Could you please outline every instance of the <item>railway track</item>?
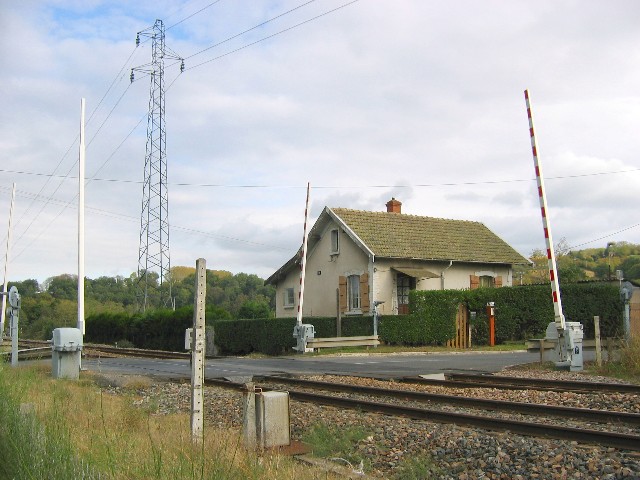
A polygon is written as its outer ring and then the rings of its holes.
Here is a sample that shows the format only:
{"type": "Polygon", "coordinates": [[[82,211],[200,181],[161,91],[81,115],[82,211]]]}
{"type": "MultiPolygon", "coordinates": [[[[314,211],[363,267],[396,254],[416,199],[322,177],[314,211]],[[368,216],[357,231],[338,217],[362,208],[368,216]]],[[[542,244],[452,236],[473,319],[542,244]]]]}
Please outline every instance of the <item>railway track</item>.
{"type": "MultiPolygon", "coordinates": [[[[155,350],[131,348],[109,347],[111,346],[92,344],[84,344],[83,349],[87,356],[93,356],[100,353],[134,357],[170,359],[189,359],[192,355],[187,352],[172,352],[160,350],[155,350]]],[[[51,350],[51,341],[29,340],[19,340],[19,345],[27,348],[23,351],[26,353],[30,351],[39,351],[43,352],[47,348],[51,350]]],[[[22,352],[19,352],[20,358],[22,358],[22,352]]]]}
{"type": "Polygon", "coordinates": [[[448,380],[454,382],[476,382],[480,384],[487,384],[501,388],[503,385],[508,386],[515,386],[527,388],[557,389],[563,391],[598,393],[605,392],[640,394],[640,385],[573,381],[569,382],[557,380],[511,377],[496,375],[482,375],[460,374],[446,374],[448,380]]]}
{"type": "Polygon", "coordinates": [[[538,415],[581,419],[589,422],[623,424],[627,425],[640,426],[640,414],[624,412],[618,412],[532,403],[526,403],[438,394],[423,392],[362,386],[343,383],[337,383],[298,379],[279,376],[260,377],[269,382],[289,384],[302,387],[339,392],[389,397],[405,400],[460,406],[466,408],[481,409],[531,415],[538,415]]]}
{"type": "Polygon", "coordinates": [[[404,383],[411,383],[450,388],[489,388],[509,390],[535,390],[557,392],[592,393],[621,393],[640,394],[640,386],[627,384],[569,381],[565,381],[542,379],[530,379],[491,375],[445,374],[446,380],[431,379],[419,377],[404,377],[397,380],[404,383]]]}
{"type": "MultiPolygon", "coordinates": [[[[414,419],[440,423],[449,423],[493,431],[508,432],[529,436],[567,440],[627,450],[640,451],[640,435],[589,429],[535,422],[526,422],[518,420],[498,418],[487,415],[474,415],[466,413],[450,412],[432,409],[362,399],[328,395],[321,393],[288,389],[289,397],[294,400],[381,414],[405,417],[414,419]]],[[[214,379],[205,379],[206,385],[230,388],[240,391],[247,391],[245,386],[224,380],[214,379]]],[[[274,390],[273,388],[265,385],[255,385],[264,391],[274,390]]],[[[273,377],[264,377],[265,380],[276,381],[273,377]]],[[[616,412],[606,412],[615,416],[616,412]]]]}
{"type": "MultiPolygon", "coordinates": [[[[288,389],[290,397],[294,400],[388,415],[442,423],[447,423],[495,431],[510,432],[528,436],[553,438],[593,444],[627,450],[640,451],[640,435],[606,431],[501,418],[494,416],[445,411],[379,401],[380,397],[392,398],[400,401],[426,402],[477,409],[548,417],[571,418],[579,419],[587,422],[635,427],[640,426],[640,414],[587,409],[464,397],[393,389],[357,386],[348,384],[295,379],[289,377],[269,376],[261,379],[272,384],[285,384],[324,392],[288,389]],[[355,397],[327,395],[327,391],[345,393],[355,397]],[[357,396],[377,397],[375,401],[357,396]]],[[[636,386],[582,382],[565,382],[531,379],[516,379],[491,375],[475,376],[452,374],[445,380],[436,381],[419,378],[403,378],[402,382],[410,382],[460,388],[481,388],[528,389],[562,391],[640,393],[640,387],[636,386]]],[[[190,353],[143,350],[86,345],[84,350],[92,350],[105,353],[139,357],[164,358],[190,358],[190,353]]],[[[246,386],[224,380],[206,379],[204,384],[244,391],[246,386]]],[[[41,351],[47,342],[29,341],[24,344],[37,345],[41,351]]],[[[260,385],[261,389],[266,391],[274,388],[267,385],[260,385]]]]}

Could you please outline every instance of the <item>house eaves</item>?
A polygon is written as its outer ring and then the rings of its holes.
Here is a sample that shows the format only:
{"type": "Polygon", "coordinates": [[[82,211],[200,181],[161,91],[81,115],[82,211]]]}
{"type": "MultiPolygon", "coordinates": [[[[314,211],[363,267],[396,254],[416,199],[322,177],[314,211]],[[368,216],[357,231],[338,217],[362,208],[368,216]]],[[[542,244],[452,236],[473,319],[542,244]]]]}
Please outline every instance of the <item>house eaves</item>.
{"type": "Polygon", "coordinates": [[[344,231],[355,244],[361,249],[370,257],[371,261],[375,261],[375,254],[355,232],[350,227],[346,222],[329,207],[325,207],[324,213],[326,212],[335,222],[339,224],[344,231]]]}

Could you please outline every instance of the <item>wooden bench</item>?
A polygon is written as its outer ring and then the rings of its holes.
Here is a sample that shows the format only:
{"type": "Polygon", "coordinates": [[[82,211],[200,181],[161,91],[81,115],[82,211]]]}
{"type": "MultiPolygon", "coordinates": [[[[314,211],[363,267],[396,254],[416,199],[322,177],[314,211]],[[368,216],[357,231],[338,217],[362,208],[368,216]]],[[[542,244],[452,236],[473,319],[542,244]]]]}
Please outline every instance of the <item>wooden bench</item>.
{"type": "Polygon", "coordinates": [[[351,347],[354,346],[364,346],[368,347],[380,345],[379,337],[376,334],[371,336],[336,337],[320,338],[312,338],[307,341],[307,347],[319,350],[321,348],[351,347]]]}

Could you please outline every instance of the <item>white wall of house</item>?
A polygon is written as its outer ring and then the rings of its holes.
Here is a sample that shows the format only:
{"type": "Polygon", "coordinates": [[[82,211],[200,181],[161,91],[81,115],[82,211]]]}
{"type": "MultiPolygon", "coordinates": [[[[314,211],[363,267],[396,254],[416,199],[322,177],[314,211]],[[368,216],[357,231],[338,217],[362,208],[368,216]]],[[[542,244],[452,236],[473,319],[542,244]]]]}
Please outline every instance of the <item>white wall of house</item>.
{"type": "MultiPolygon", "coordinates": [[[[329,222],[320,239],[308,253],[303,311],[303,316],[335,316],[337,312],[337,296],[338,280],[340,276],[359,275],[369,272],[370,300],[372,307],[374,301],[385,301],[378,308],[379,313],[385,315],[398,314],[396,279],[398,274],[391,267],[418,267],[426,269],[439,276],[417,280],[417,290],[439,290],[443,287],[440,275],[444,270],[444,289],[470,289],[470,275],[481,276],[502,277],[502,286],[512,286],[512,269],[505,265],[466,263],[453,263],[449,268],[449,262],[441,261],[431,262],[376,258],[372,264],[368,255],[353,242],[344,231],[339,230],[339,253],[332,254],[331,230],[340,229],[334,222],[329,222]]],[[[295,267],[287,274],[286,278],[278,282],[276,294],[276,317],[295,317],[297,314],[300,270],[295,267]],[[294,296],[293,305],[284,306],[284,292],[289,288],[293,288],[294,296]]]]}
{"type": "MultiPolygon", "coordinates": [[[[308,253],[305,281],[305,296],[303,306],[303,316],[335,316],[337,312],[337,301],[336,290],[338,286],[338,280],[339,276],[360,275],[368,272],[368,256],[340,229],[338,234],[339,253],[332,255],[331,231],[339,227],[332,221],[321,234],[321,239],[308,253]]],[[[300,271],[296,268],[287,274],[285,279],[278,282],[276,294],[276,317],[295,317],[297,313],[300,271]],[[283,300],[284,291],[288,288],[293,288],[295,301],[293,306],[284,307],[283,300]]]]}
{"type": "Polygon", "coordinates": [[[384,259],[376,259],[374,263],[374,289],[372,300],[382,300],[386,302],[378,307],[378,312],[383,315],[398,314],[397,295],[397,272],[391,267],[417,267],[426,269],[433,273],[439,275],[435,278],[423,278],[416,281],[416,290],[442,290],[442,281],[440,276],[444,271],[444,289],[470,289],[470,275],[483,276],[502,277],[502,286],[512,286],[512,269],[506,265],[459,263],[454,262],[449,268],[449,262],[432,262],[384,259]]]}

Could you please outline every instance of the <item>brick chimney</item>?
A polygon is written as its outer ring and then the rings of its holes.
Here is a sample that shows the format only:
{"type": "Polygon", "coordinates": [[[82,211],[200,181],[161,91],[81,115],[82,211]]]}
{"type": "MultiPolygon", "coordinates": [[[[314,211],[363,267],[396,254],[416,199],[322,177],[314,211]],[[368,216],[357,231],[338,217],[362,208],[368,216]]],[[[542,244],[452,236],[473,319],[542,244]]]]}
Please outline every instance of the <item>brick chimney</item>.
{"type": "Polygon", "coordinates": [[[387,211],[389,213],[401,213],[401,207],[402,203],[394,198],[392,196],[392,199],[386,203],[387,211]]]}

